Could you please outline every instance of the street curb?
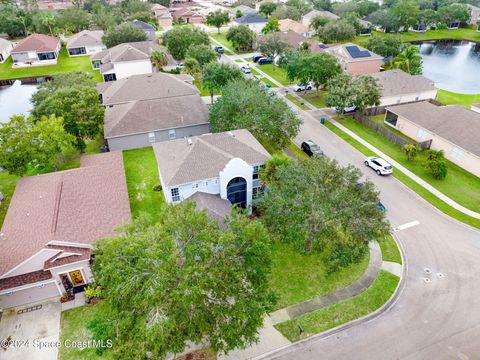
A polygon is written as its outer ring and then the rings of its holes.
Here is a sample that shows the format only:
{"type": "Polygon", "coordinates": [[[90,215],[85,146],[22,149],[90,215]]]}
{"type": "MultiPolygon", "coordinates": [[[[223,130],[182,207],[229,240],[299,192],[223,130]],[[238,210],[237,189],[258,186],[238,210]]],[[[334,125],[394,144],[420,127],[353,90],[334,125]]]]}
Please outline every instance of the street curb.
{"type": "Polygon", "coordinates": [[[392,236],[400,252],[402,260],[402,274],[395,290],[390,298],[379,308],[373,312],[362,317],[317,334],[271,351],[252,358],[251,360],[270,359],[274,359],[276,354],[280,355],[279,353],[283,351],[287,354],[296,350],[299,346],[309,342],[325,339],[338,333],[358,325],[372,321],[389,311],[398,300],[405,287],[405,281],[408,274],[408,261],[403,247],[393,233],[392,236]]]}

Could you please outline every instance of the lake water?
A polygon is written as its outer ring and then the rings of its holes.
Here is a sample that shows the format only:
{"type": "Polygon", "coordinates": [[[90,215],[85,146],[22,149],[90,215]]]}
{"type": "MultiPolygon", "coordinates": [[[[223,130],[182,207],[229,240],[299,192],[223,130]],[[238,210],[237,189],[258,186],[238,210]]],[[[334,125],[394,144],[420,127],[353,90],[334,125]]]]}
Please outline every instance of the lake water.
{"type": "Polygon", "coordinates": [[[423,75],[434,81],[438,88],[460,93],[480,93],[480,44],[470,43],[472,42],[452,41],[449,40],[445,41],[438,41],[434,43],[424,43],[420,45],[420,54],[423,59],[423,75]]]}
{"type": "Polygon", "coordinates": [[[13,85],[6,87],[0,87],[0,122],[8,122],[12,115],[17,114],[28,115],[30,110],[32,109],[32,105],[30,101],[31,95],[37,90],[37,85],[26,84],[22,85],[20,81],[17,80],[13,85]]]}

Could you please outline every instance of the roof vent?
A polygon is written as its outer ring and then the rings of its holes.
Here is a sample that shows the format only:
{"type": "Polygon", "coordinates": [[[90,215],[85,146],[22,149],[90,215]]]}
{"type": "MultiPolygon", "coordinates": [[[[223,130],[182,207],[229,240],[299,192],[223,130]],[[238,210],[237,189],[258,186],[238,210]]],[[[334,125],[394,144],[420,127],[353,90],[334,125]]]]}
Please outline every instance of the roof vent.
{"type": "Polygon", "coordinates": [[[228,132],[228,133],[231,137],[235,137],[235,134],[231,131],[228,132]]]}
{"type": "Polygon", "coordinates": [[[189,137],[187,140],[188,145],[192,145],[192,141],[189,137]]]}

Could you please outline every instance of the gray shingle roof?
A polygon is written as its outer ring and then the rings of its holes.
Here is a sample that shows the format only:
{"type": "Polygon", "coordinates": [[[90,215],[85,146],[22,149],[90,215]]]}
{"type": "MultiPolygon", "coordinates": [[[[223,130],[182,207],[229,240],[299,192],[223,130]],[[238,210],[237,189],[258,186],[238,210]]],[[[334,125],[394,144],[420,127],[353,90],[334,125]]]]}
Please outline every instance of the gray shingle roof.
{"type": "Polygon", "coordinates": [[[88,46],[103,46],[102,37],[104,32],[100,30],[92,31],[88,30],[84,30],[67,39],[67,48],[74,48],[88,46]]]}
{"type": "Polygon", "coordinates": [[[222,198],[218,195],[198,191],[188,199],[195,201],[197,210],[206,210],[209,217],[219,220],[225,220],[226,215],[230,214],[232,208],[231,203],[227,200],[222,198]]]}
{"type": "Polygon", "coordinates": [[[474,154],[480,157],[480,114],[457,105],[449,106],[437,106],[427,102],[418,102],[409,104],[387,107],[388,110],[408,120],[474,154]]]}
{"type": "Polygon", "coordinates": [[[123,43],[115,46],[105,51],[92,55],[91,58],[92,61],[99,60],[103,63],[112,62],[133,61],[138,60],[149,59],[152,52],[160,49],[159,46],[149,41],[139,42],[123,43]]]}
{"type": "Polygon", "coordinates": [[[235,18],[235,22],[242,24],[263,23],[267,23],[267,19],[263,17],[256,13],[250,13],[236,19],[235,18]]]}
{"type": "Polygon", "coordinates": [[[217,177],[231,159],[235,158],[239,158],[251,165],[264,163],[268,159],[270,155],[248,130],[241,129],[229,132],[202,135],[189,138],[190,142],[186,139],[180,139],[164,142],[156,143],[152,145],[155,152],[161,178],[166,186],[179,185],[199,180],[217,177]]]}
{"type": "Polygon", "coordinates": [[[401,95],[413,94],[427,91],[431,91],[436,89],[433,81],[421,75],[411,75],[406,73],[401,70],[390,70],[372,74],[370,75],[379,81],[378,82],[382,90],[382,97],[401,95]]]}
{"type": "Polygon", "coordinates": [[[155,31],[155,27],[150,24],[147,23],[140,20],[133,20],[132,23],[138,27],[143,30],[155,31]]]}

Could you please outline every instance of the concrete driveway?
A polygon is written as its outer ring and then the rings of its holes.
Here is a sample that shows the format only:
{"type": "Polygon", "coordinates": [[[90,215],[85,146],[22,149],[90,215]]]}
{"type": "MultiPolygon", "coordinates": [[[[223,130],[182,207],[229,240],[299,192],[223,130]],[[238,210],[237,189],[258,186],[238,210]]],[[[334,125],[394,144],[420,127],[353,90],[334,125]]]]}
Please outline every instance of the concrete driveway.
{"type": "Polygon", "coordinates": [[[60,326],[61,305],[57,298],[55,301],[50,301],[38,304],[42,308],[21,314],[17,314],[17,310],[26,308],[37,305],[30,305],[5,312],[0,321],[0,344],[5,343],[6,339],[10,339],[10,346],[5,350],[0,347],[0,359],[17,360],[57,360],[60,326]]]}

